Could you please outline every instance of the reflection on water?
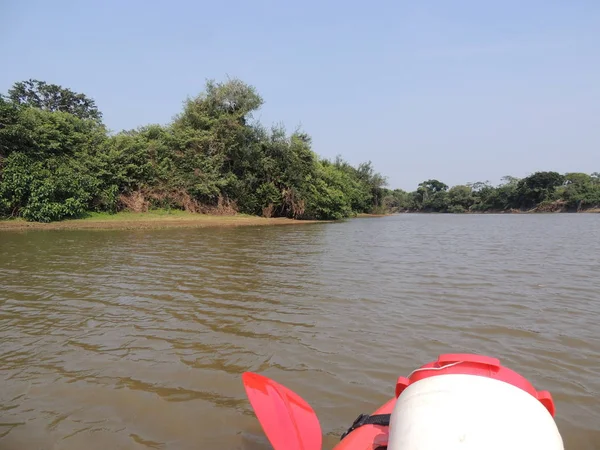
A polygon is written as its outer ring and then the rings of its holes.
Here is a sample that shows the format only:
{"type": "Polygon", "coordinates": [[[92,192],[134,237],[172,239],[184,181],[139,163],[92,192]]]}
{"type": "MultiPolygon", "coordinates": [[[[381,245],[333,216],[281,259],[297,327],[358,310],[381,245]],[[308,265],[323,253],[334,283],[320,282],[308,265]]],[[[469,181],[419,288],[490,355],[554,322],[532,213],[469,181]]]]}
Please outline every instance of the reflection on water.
{"type": "Polygon", "coordinates": [[[315,408],[326,436],[324,446],[330,449],[360,412],[370,412],[393,395],[395,379],[445,352],[473,352],[493,355],[531,380],[537,388],[551,390],[557,405],[557,421],[568,449],[600,448],[599,370],[600,352],[598,275],[600,267],[600,215],[490,216],[404,215],[391,217],[354,220],[336,224],[220,229],[183,229],[148,231],[59,231],[1,232],[0,237],[0,367],[4,381],[0,394],[0,449],[44,448],[231,448],[257,450],[269,447],[245,397],[239,374],[247,370],[264,373],[296,391],[315,408]]]}

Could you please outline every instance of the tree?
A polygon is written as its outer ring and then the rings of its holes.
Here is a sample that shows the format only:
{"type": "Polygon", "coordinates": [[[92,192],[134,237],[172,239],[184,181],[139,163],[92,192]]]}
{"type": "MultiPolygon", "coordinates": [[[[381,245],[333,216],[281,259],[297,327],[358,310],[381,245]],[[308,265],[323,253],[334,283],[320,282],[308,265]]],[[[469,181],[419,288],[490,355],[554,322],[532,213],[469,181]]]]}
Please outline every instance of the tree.
{"type": "Polygon", "coordinates": [[[397,212],[400,211],[407,210],[411,208],[411,194],[401,189],[396,189],[392,191],[386,189],[385,195],[383,199],[383,205],[387,211],[397,212]]]}
{"type": "Polygon", "coordinates": [[[596,179],[595,174],[590,175],[583,173],[568,173],[564,175],[565,180],[563,186],[557,188],[557,192],[561,199],[564,200],[568,208],[579,210],[584,207],[593,206],[600,204],[600,184],[596,183],[596,179]]]}
{"type": "Polygon", "coordinates": [[[519,201],[521,207],[532,207],[544,201],[554,199],[555,189],[564,183],[565,177],[558,172],[537,172],[519,181],[517,188],[517,194],[519,201]]]}
{"type": "Polygon", "coordinates": [[[454,211],[457,212],[467,210],[474,204],[474,200],[471,187],[464,185],[458,185],[453,187],[448,190],[448,200],[449,206],[454,207],[454,211]]]}
{"type": "Polygon", "coordinates": [[[583,173],[572,172],[564,174],[564,185],[568,186],[574,184],[579,185],[583,185],[587,184],[592,183],[593,179],[589,174],[583,173]]]}
{"type": "Polygon", "coordinates": [[[490,182],[486,180],[486,181],[483,182],[481,181],[473,183],[467,183],[466,186],[470,187],[473,193],[474,192],[478,192],[484,189],[489,188],[491,187],[490,182]]]}
{"type": "Polygon", "coordinates": [[[99,123],[83,119],[65,112],[52,112],[36,108],[22,108],[19,112],[17,123],[7,126],[4,131],[22,133],[25,137],[11,151],[2,162],[0,177],[0,209],[5,215],[20,216],[30,220],[45,222],[79,216],[89,209],[94,198],[98,195],[100,184],[98,177],[98,162],[97,151],[105,138],[105,130],[99,123]]]}
{"type": "Polygon", "coordinates": [[[226,119],[231,126],[235,121],[239,125],[246,125],[252,113],[262,106],[263,100],[254,87],[235,78],[219,83],[212,80],[207,81],[204,92],[193,98],[188,98],[185,103],[183,112],[176,119],[176,123],[199,130],[209,129],[219,124],[219,120],[226,119]]]}
{"type": "Polygon", "coordinates": [[[515,186],[519,183],[520,179],[516,177],[508,175],[507,175],[503,177],[502,178],[502,184],[505,185],[515,186]]]}
{"type": "Polygon", "coordinates": [[[444,183],[434,179],[430,179],[419,184],[419,187],[423,188],[426,192],[431,193],[446,191],[448,190],[448,186],[444,183]]]}
{"type": "Polygon", "coordinates": [[[372,211],[373,207],[379,205],[379,199],[382,199],[387,193],[385,188],[383,188],[386,182],[384,178],[375,173],[371,162],[363,163],[356,168],[345,161],[338,155],[333,163],[336,169],[346,175],[347,185],[344,190],[350,197],[353,211],[361,213],[368,213],[372,211]]]}
{"type": "Polygon", "coordinates": [[[357,171],[358,177],[361,181],[370,187],[372,198],[372,203],[374,207],[379,207],[383,198],[383,189],[387,184],[387,179],[380,174],[374,171],[371,161],[359,164],[357,171]]]}
{"type": "Polygon", "coordinates": [[[448,185],[435,179],[430,179],[419,184],[417,190],[412,195],[412,200],[413,208],[419,210],[441,211],[445,211],[447,207],[447,195],[448,185]]]}
{"type": "Polygon", "coordinates": [[[69,89],[55,84],[51,84],[41,81],[31,79],[29,80],[15,83],[12,88],[8,90],[8,98],[14,103],[20,105],[24,105],[49,111],[58,111],[70,113],[82,119],[91,119],[97,121],[101,121],[102,115],[96,106],[94,101],[83,94],[77,93],[69,89]]]}
{"type": "Polygon", "coordinates": [[[19,106],[5,100],[0,94],[0,166],[1,160],[13,152],[22,149],[26,147],[29,140],[28,131],[21,123],[20,119],[21,117],[19,106]]]}

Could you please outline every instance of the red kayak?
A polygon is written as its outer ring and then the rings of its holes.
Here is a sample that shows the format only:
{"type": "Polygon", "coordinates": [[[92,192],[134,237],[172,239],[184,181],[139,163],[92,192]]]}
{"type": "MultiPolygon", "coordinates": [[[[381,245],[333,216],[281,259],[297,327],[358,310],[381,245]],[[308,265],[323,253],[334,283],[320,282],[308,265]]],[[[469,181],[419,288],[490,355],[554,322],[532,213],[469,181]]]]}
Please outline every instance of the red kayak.
{"type": "MultiPolygon", "coordinates": [[[[464,354],[446,354],[415,370],[407,377],[400,377],[396,384],[394,396],[370,415],[360,415],[344,435],[333,450],[373,450],[377,449],[398,450],[491,450],[564,450],[562,439],[554,420],[555,408],[550,392],[536,390],[530,382],[514,371],[501,365],[498,359],[482,355],[464,354]]],[[[312,408],[297,394],[264,376],[248,372],[243,374],[244,386],[261,426],[275,450],[321,450],[322,434],[318,419],[312,408]]]]}

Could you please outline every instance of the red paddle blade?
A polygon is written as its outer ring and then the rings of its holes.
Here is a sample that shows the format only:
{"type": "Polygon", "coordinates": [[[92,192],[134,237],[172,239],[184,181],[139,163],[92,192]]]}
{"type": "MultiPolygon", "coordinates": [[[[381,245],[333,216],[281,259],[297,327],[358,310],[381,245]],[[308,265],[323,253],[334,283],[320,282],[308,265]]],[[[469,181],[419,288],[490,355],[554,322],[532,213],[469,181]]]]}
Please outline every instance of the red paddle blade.
{"type": "Polygon", "coordinates": [[[255,373],[245,372],[242,376],[244,386],[249,400],[262,427],[274,450],[321,450],[322,440],[321,428],[317,417],[310,405],[294,392],[266,377],[255,373]]]}

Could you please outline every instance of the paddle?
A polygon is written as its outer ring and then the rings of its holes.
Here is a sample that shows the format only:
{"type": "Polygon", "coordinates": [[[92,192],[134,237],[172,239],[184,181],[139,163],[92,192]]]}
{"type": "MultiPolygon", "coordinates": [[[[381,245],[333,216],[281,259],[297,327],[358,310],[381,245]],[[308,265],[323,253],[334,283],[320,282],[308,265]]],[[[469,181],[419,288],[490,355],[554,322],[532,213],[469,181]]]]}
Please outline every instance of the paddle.
{"type": "Polygon", "coordinates": [[[284,386],[264,376],[250,372],[245,372],[242,376],[243,383],[249,400],[262,427],[274,450],[321,450],[322,436],[319,421],[314,411],[307,402],[298,395],[284,386]]]}

